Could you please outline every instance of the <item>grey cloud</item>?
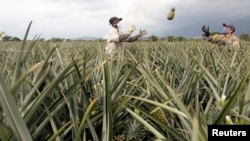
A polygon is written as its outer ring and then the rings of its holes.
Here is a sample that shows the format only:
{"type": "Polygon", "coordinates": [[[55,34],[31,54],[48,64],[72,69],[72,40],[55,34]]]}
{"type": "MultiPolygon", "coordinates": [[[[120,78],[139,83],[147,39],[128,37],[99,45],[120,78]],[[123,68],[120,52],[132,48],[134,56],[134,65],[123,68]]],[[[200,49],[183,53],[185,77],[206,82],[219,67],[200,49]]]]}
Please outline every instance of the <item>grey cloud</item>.
{"type": "Polygon", "coordinates": [[[132,24],[136,25],[137,29],[144,28],[148,30],[148,35],[166,36],[171,35],[189,37],[196,37],[202,34],[200,29],[202,25],[209,25],[212,31],[217,31],[221,30],[223,22],[234,24],[236,27],[236,34],[246,33],[250,33],[248,26],[250,22],[250,12],[248,12],[250,5],[249,0],[178,0],[180,1],[174,0],[155,1],[149,0],[128,0],[124,1],[104,0],[37,0],[32,2],[25,0],[21,1],[17,0],[11,0],[12,3],[15,2],[19,5],[12,5],[7,1],[3,1],[0,9],[0,13],[3,13],[11,9],[7,15],[0,15],[0,30],[4,31],[15,36],[22,37],[30,20],[34,20],[34,23],[31,28],[30,39],[34,35],[43,33],[42,37],[48,38],[53,37],[59,37],[94,36],[103,37],[109,29],[108,20],[111,16],[115,16],[124,17],[122,22],[123,26],[122,30],[126,30],[126,28],[132,24]],[[176,7],[176,13],[175,17],[172,21],[168,21],[166,17],[171,7],[176,7]]]}

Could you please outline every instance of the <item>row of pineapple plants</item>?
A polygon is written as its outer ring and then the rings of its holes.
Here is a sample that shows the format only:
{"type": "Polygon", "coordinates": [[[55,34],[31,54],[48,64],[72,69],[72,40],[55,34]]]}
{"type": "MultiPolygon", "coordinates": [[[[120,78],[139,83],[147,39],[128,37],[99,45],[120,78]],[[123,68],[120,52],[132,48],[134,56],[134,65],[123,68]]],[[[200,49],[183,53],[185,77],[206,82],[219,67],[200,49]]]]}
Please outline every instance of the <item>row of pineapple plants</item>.
{"type": "Polygon", "coordinates": [[[0,138],[7,141],[18,140],[56,140],[67,141],[74,140],[113,141],[148,140],[171,140],[190,141],[207,140],[207,125],[218,124],[250,124],[249,102],[250,98],[249,91],[249,52],[249,42],[242,42],[242,48],[236,51],[226,47],[220,48],[204,41],[191,41],[175,42],[170,44],[164,41],[152,42],[139,41],[132,43],[125,43],[124,55],[109,59],[104,53],[105,42],[87,42],[83,41],[73,42],[40,42],[38,35],[31,41],[27,41],[28,34],[32,23],[30,23],[22,42],[0,42],[0,64],[1,68],[0,75],[0,99],[1,105],[0,138]]]}

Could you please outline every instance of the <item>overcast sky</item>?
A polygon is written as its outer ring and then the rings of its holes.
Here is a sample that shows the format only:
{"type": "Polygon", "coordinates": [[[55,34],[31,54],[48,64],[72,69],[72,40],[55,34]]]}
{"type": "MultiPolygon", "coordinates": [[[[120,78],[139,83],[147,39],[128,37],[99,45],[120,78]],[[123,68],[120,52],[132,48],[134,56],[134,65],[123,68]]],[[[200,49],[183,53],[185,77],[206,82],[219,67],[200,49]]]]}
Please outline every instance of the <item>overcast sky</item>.
{"type": "Polygon", "coordinates": [[[8,35],[15,36],[23,39],[30,20],[32,23],[28,38],[31,39],[38,34],[42,38],[49,39],[53,37],[60,38],[96,37],[104,38],[110,28],[109,22],[108,21],[111,16],[123,17],[121,30],[126,32],[130,25],[136,25],[137,29],[135,32],[138,32],[140,28],[148,31],[147,36],[154,35],[161,37],[165,37],[170,35],[177,36],[182,36],[187,38],[192,37],[197,37],[201,36],[201,29],[202,25],[210,25],[210,31],[222,31],[222,22],[235,25],[236,29],[236,36],[245,33],[250,34],[250,11],[249,13],[250,4],[249,0],[7,0],[1,1],[0,8],[0,31],[4,31],[8,35]],[[176,10],[175,17],[171,22],[166,18],[168,13],[173,6],[176,10]]]}

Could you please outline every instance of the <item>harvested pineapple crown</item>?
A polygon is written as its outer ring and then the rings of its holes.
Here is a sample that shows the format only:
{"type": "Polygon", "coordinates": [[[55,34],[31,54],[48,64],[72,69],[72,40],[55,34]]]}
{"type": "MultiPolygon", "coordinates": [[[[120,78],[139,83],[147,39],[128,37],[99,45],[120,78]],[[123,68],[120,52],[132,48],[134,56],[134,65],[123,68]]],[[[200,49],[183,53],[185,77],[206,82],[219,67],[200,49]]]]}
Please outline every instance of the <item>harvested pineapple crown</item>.
{"type": "Polygon", "coordinates": [[[171,8],[171,11],[174,12],[175,12],[175,7],[171,8]]]}

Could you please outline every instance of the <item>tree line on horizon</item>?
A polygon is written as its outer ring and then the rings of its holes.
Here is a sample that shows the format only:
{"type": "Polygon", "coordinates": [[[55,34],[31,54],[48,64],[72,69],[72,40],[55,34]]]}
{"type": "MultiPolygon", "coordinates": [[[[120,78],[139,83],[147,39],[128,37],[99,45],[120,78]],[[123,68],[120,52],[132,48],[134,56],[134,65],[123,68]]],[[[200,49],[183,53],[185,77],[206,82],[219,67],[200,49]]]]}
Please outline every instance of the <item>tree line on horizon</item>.
{"type": "MultiPolygon", "coordinates": [[[[159,37],[155,35],[150,35],[152,36],[142,38],[141,40],[150,41],[157,42],[155,41],[161,40],[165,40],[169,42],[177,41],[181,41],[186,40],[186,38],[182,36],[178,36],[176,37],[171,35],[164,37],[159,37]]],[[[75,39],[75,40],[63,38],[58,38],[54,37],[52,38],[47,40],[44,38],[40,38],[37,40],[42,41],[51,41],[55,42],[68,41],[88,41],[90,40],[82,39],[75,39]]],[[[7,35],[3,32],[0,32],[0,41],[21,41],[21,39],[17,37],[13,36],[7,35]]],[[[248,33],[241,33],[239,37],[240,39],[246,41],[250,41],[250,38],[248,33]]],[[[104,41],[107,39],[97,38],[99,39],[94,39],[100,41],[104,41]]],[[[218,32],[211,32],[211,35],[218,34],[218,32]]],[[[202,37],[205,37],[204,33],[203,35],[202,33],[202,37]]]]}

